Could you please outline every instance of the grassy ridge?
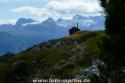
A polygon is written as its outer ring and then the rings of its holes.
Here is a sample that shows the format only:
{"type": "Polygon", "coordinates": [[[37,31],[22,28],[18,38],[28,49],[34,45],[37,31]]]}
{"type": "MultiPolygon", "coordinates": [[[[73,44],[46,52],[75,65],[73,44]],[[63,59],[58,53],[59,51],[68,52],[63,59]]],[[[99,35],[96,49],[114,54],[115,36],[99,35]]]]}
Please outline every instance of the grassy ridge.
{"type": "Polygon", "coordinates": [[[89,67],[91,64],[91,59],[95,57],[97,59],[100,53],[100,50],[98,46],[98,41],[99,41],[101,36],[105,34],[101,31],[89,32],[91,31],[87,31],[81,32],[83,31],[79,32],[78,32],[72,35],[61,39],[55,40],[54,44],[49,41],[45,44],[42,44],[34,45],[38,48],[34,49],[29,49],[25,51],[14,55],[14,56],[7,58],[4,59],[0,64],[0,83],[16,83],[19,81],[21,81],[23,83],[29,83],[31,82],[33,78],[50,78],[52,75],[52,77],[61,78],[71,78],[78,74],[79,74],[81,68],[84,68],[82,69],[89,67]],[[35,49],[40,49],[38,50],[35,49]],[[9,80],[6,80],[7,79],[9,80]]]}

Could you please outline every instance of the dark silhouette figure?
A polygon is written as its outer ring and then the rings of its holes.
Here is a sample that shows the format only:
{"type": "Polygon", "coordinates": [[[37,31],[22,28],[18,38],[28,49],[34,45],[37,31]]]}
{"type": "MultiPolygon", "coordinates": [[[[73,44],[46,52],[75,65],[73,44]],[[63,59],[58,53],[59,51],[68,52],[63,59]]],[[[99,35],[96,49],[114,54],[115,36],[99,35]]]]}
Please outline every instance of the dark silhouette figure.
{"type": "Polygon", "coordinates": [[[78,24],[77,22],[77,27],[75,27],[75,26],[70,29],[69,30],[69,34],[71,35],[75,33],[76,32],[80,31],[79,27],[78,29],[78,24]]]}

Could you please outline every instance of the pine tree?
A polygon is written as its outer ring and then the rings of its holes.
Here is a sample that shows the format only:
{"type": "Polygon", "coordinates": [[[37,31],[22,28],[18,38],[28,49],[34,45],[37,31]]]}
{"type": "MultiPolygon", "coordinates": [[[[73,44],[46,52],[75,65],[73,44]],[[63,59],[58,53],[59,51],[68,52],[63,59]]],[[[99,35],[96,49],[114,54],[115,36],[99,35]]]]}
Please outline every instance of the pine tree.
{"type": "Polygon", "coordinates": [[[106,32],[109,36],[120,35],[120,36],[125,34],[125,5],[123,0],[100,0],[101,5],[104,9],[106,16],[105,26],[106,28],[106,32]]]}
{"type": "Polygon", "coordinates": [[[111,62],[106,65],[108,65],[109,75],[112,79],[114,81],[116,81],[112,83],[119,83],[117,82],[121,83],[125,82],[124,78],[122,77],[125,75],[122,71],[125,67],[124,60],[125,62],[125,55],[124,57],[125,53],[125,0],[100,0],[100,3],[104,10],[106,19],[105,23],[106,33],[109,37],[109,40],[107,40],[111,43],[109,44],[108,45],[105,43],[105,44],[103,45],[107,45],[107,49],[106,47],[105,50],[107,51],[108,57],[106,60],[107,60],[108,63],[110,61],[108,61],[110,59],[107,59],[110,58],[111,62]]]}

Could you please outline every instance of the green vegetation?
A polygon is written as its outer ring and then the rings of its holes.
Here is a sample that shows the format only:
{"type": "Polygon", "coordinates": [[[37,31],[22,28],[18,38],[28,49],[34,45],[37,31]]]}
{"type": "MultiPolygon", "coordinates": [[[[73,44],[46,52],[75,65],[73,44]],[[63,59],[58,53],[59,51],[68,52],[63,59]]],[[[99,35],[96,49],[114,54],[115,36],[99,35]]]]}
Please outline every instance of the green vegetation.
{"type": "MultiPolygon", "coordinates": [[[[99,77],[95,74],[88,74],[90,75],[91,83],[107,83],[110,78],[113,83],[117,83],[118,81],[122,82],[123,80],[124,74],[121,69],[121,66],[125,63],[122,63],[122,59],[118,57],[114,56],[115,55],[121,51],[120,47],[116,47],[116,46],[118,42],[116,41],[112,41],[109,36],[104,33],[106,32],[100,31],[79,31],[81,32],[77,32],[74,34],[61,39],[49,41],[48,42],[36,45],[23,52],[13,55],[9,53],[5,55],[7,56],[1,59],[0,68],[0,82],[3,83],[16,83],[20,82],[25,83],[32,83],[31,81],[35,78],[43,79],[54,78],[65,79],[75,78],[75,76],[82,77],[79,75],[83,75],[84,71],[87,69],[91,69],[93,61],[91,60],[99,60],[105,63],[101,64],[101,62],[100,61],[97,65],[101,73],[99,77]],[[122,65],[117,65],[119,64],[117,63],[121,64],[122,65]]],[[[89,73],[94,71],[89,70],[89,73]]],[[[122,66],[123,70],[125,66],[122,66]]]]}
{"type": "Polygon", "coordinates": [[[103,42],[100,46],[102,51],[101,54],[102,54],[101,59],[105,62],[107,67],[104,71],[106,70],[109,73],[105,74],[105,77],[111,78],[112,82],[115,83],[123,83],[125,82],[124,78],[125,72],[124,73],[125,66],[125,62],[124,64],[125,58],[125,35],[124,37],[125,33],[125,1],[123,0],[100,0],[101,5],[104,9],[106,17],[105,25],[106,31],[106,33],[108,37],[106,37],[101,41],[103,42]]]}
{"type": "Polygon", "coordinates": [[[17,83],[20,81],[23,83],[29,83],[31,82],[33,78],[48,78],[53,77],[62,79],[67,78],[73,78],[74,76],[79,74],[81,69],[84,69],[90,66],[91,66],[91,60],[94,58],[99,58],[100,50],[98,46],[98,42],[99,38],[105,33],[102,31],[97,31],[93,32],[87,31],[83,31],[85,32],[78,32],[70,36],[66,37],[62,39],[56,40],[53,42],[57,42],[55,44],[51,43],[53,41],[48,41],[45,45],[40,44],[34,49],[29,49],[23,52],[16,54],[13,56],[5,58],[0,64],[0,82],[5,83],[17,83]],[[61,43],[60,47],[56,46],[53,47],[53,45],[58,45],[58,43],[61,43]],[[41,50],[35,50],[38,48],[41,50]],[[50,45],[49,46],[49,47],[46,46],[50,45]],[[7,79],[9,80],[6,80],[7,79]]]}

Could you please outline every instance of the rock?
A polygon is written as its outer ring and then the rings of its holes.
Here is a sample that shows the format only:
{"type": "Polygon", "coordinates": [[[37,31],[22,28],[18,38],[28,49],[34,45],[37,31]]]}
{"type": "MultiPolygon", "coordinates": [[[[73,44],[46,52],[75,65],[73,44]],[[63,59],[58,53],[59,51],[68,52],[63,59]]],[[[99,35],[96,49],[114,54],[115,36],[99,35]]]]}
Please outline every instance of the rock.
{"type": "Polygon", "coordinates": [[[100,65],[98,64],[104,65],[104,62],[98,59],[94,59],[93,57],[92,61],[92,65],[100,65]]]}
{"type": "Polygon", "coordinates": [[[33,51],[37,51],[41,50],[39,46],[36,46],[31,49],[33,51]]]}
{"type": "Polygon", "coordinates": [[[101,73],[98,67],[99,64],[103,62],[97,59],[94,60],[91,61],[93,61],[91,66],[85,69],[81,68],[80,72],[79,73],[76,77],[80,78],[78,79],[83,79],[84,80],[85,78],[89,78],[88,79],[94,76],[95,75],[99,77],[101,74],[101,73]]]}
{"type": "Polygon", "coordinates": [[[57,44],[52,45],[52,48],[63,48],[63,45],[59,42],[55,43],[57,44]]]}

